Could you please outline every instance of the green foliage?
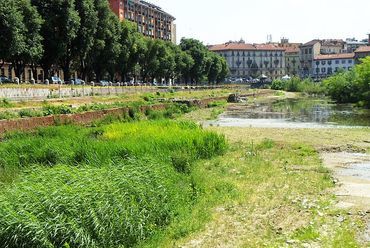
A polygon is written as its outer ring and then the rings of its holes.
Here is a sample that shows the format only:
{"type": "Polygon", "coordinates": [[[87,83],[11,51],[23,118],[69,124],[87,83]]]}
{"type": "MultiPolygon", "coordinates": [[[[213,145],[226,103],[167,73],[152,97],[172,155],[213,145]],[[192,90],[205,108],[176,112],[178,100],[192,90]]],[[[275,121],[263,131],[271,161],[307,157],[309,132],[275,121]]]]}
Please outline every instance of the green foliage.
{"type": "Polygon", "coordinates": [[[0,108],[10,108],[14,106],[15,105],[11,103],[8,99],[5,98],[1,100],[0,103],[0,108]]]}
{"type": "Polygon", "coordinates": [[[357,65],[354,70],[345,72],[340,72],[324,80],[324,84],[327,89],[328,93],[332,99],[340,103],[357,103],[363,106],[370,107],[370,57],[361,60],[361,63],[357,65]]]}
{"type": "Polygon", "coordinates": [[[325,93],[325,89],[321,83],[317,83],[312,81],[313,80],[307,79],[302,80],[298,77],[294,77],[288,80],[275,80],[272,82],[271,89],[278,90],[282,90],[290,92],[301,92],[312,95],[315,94],[323,94],[325,93]]]}
{"type": "Polygon", "coordinates": [[[188,175],[192,170],[192,163],[196,160],[221,154],[227,149],[224,137],[202,129],[194,123],[162,120],[127,123],[115,123],[95,128],[68,126],[42,128],[33,133],[20,133],[8,134],[0,144],[1,182],[5,184],[0,195],[0,243],[8,247],[131,247],[148,238],[171,222],[178,212],[186,206],[190,207],[195,197],[195,184],[188,175]],[[8,184],[15,171],[21,176],[12,185],[8,184]]]}
{"type": "Polygon", "coordinates": [[[193,39],[187,39],[183,38],[180,43],[181,49],[187,53],[192,57],[194,61],[193,65],[186,76],[186,78],[189,78],[192,83],[198,83],[202,80],[207,79],[211,83],[220,82],[224,80],[228,73],[228,70],[226,62],[224,58],[209,51],[200,41],[193,39]]]}

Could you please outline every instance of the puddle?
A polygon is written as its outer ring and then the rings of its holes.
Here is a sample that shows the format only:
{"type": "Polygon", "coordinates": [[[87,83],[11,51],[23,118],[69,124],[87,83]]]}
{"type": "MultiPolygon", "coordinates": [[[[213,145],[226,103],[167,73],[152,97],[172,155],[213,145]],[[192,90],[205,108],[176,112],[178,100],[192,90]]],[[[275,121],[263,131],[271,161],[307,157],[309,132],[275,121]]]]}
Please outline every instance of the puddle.
{"type": "Polygon", "coordinates": [[[353,164],[346,168],[343,168],[345,169],[339,171],[338,174],[342,176],[348,176],[352,177],[366,180],[370,180],[370,161],[368,162],[366,162],[357,164],[353,164]]]}
{"type": "Polygon", "coordinates": [[[339,152],[341,153],[322,153],[321,156],[325,165],[333,171],[334,177],[338,179],[338,186],[335,191],[335,193],[340,201],[338,206],[342,208],[353,207],[368,211],[370,210],[370,155],[358,153],[339,152]]]}
{"type": "Polygon", "coordinates": [[[250,127],[273,128],[347,128],[370,127],[370,110],[358,110],[349,105],[340,105],[331,103],[326,100],[322,100],[306,98],[304,99],[287,99],[271,102],[273,103],[236,105],[230,108],[216,120],[204,122],[204,125],[209,126],[238,127],[250,127]]]}

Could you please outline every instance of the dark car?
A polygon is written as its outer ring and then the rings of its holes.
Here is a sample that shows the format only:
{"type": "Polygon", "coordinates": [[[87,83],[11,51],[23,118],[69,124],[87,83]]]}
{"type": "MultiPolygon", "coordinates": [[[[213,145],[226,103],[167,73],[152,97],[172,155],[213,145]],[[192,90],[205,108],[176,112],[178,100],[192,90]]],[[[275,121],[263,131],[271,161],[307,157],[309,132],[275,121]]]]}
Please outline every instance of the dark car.
{"type": "Polygon", "coordinates": [[[10,79],[6,77],[2,76],[0,78],[0,84],[7,83],[12,83],[14,82],[10,79]]]}

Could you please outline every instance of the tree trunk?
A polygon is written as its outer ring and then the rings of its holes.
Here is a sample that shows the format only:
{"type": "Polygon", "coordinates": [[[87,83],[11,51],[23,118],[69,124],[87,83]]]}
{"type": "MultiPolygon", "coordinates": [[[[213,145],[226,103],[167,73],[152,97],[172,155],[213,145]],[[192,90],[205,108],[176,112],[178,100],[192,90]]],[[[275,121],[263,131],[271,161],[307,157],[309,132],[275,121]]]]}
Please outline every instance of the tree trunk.
{"type": "Polygon", "coordinates": [[[21,76],[22,76],[24,72],[25,64],[23,62],[19,61],[15,61],[14,63],[13,61],[13,66],[15,70],[15,74],[17,78],[18,76],[18,78],[21,82],[21,76]]]}

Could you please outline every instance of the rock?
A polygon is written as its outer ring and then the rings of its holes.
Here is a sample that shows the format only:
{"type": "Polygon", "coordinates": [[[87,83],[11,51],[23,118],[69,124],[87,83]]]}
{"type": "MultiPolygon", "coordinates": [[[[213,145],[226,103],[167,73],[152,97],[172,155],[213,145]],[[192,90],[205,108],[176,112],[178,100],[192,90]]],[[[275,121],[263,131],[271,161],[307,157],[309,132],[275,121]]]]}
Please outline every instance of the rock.
{"type": "Polygon", "coordinates": [[[229,102],[227,103],[238,103],[242,100],[240,100],[240,96],[237,94],[230,94],[227,101],[229,102]]]}
{"type": "Polygon", "coordinates": [[[343,216],[339,216],[337,219],[337,221],[341,223],[345,221],[345,218],[343,216]]]}
{"type": "Polygon", "coordinates": [[[289,244],[294,244],[298,242],[295,240],[287,240],[286,243],[289,244]]]}

